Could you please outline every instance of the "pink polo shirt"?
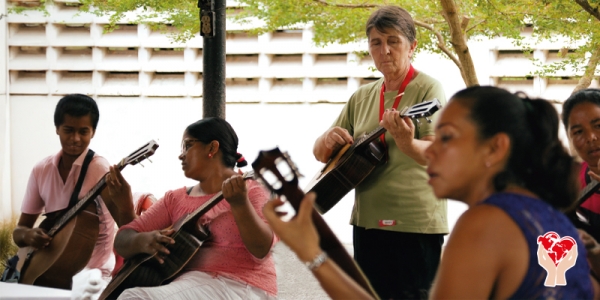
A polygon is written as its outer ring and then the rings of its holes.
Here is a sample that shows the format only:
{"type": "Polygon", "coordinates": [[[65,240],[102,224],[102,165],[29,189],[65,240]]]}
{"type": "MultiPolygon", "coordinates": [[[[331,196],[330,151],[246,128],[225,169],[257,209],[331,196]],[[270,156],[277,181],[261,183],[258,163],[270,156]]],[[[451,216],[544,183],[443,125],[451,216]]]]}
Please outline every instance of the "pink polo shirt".
{"type": "MultiPolygon", "coordinates": [[[[200,224],[207,225],[211,235],[202,245],[199,250],[184,269],[189,270],[195,270],[223,276],[232,279],[260,288],[273,295],[277,295],[277,287],[275,267],[273,259],[270,253],[264,258],[258,259],[249,252],[243,243],[229,204],[226,200],[222,200],[198,220],[200,224]]],[[[166,228],[173,224],[183,216],[192,212],[215,195],[195,196],[189,196],[184,187],[176,190],[168,191],[165,196],[154,204],[142,215],[120,229],[132,229],[138,232],[147,232],[166,228]]],[[[260,218],[266,223],[262,211],[263,206],[270,198],[267,190],[255,180],[248,180],[248,198],[260,218]]],[[[279,239],[274,235],[272,247],[279,239]]]]}
{"type": "MultiPolygon", "coordinates": [[[[65,182],[60,177],[58,166],[62,154],[62,150],[56,154],[46,157],[34,166],[30,176],[21,209],[22,213],[31,214],[37,214],[54,212],[68,207],[71,195],[74,189],[80,173],[83,161],[88,151],[87,148],[75,161],[65,182]]],[[[91,258],[86,267],[91,268],[99,268],[105,277],[109,276],[114,266],[114,256],[112,250],[116,230],[114,220],[99,195],[97,201],[101,204],[99,236],[91,258]]],[[[96,154],[90,163],[78,198],[81,199],[109,170],[110,165],[106,159],[96,154]]]]}

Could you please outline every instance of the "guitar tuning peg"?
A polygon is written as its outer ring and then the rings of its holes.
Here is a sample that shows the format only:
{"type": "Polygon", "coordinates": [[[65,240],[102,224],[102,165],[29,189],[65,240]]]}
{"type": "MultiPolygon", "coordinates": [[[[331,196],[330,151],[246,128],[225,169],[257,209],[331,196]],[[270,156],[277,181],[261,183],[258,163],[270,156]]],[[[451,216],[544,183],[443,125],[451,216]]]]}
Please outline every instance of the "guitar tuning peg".
{"type": "Polygon", "coordinates": [[[417,124],[420,124],[420,120],[418,117],[416,120],[417,124]]]}
{"type": "Polygon", "coordinates": [[[148,161],[152,163],[153,163],[148,157],[147,159],[148,161]]]}
{"type": "Polygon", "coordinates": [[[138,158],[137,161],[143,168],[144,166],[140,161],[138,158]]]}
{"type": "Polygon", "coordinates": [[[432,120],[427,117],[425,117],[425,118],[427,122],[428,123],[432,123],[432,120]]]}

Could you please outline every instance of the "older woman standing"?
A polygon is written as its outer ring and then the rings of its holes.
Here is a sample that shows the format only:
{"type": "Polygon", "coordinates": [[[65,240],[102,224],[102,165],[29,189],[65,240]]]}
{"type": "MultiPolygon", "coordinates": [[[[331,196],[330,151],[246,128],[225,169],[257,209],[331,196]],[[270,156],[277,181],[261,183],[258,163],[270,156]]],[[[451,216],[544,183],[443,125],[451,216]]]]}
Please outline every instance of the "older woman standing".
{"type": "Polygon", "coordinates": [[[417,126],[409,119],[400,117],[399,112],[403,108],[436,98],[444,104],[445,96],[441,84],[433,78],[412,68],[411,59],[417,44],[414,22],[409,13],[400,7],[384,6],[371,15],[366,26],[370,54],[383,78],[373,83],[362,86],[354,93],[331,128],[316,140],[313,152],[318,161],[325,162],[345,144],[352,143],[355,138],[381,125],[387,129],[384,141],[388,150],[389,160],[387,164],[377,167],[356,189],[355,202],[351,219],[353,231],[354,257],[381,298],[420,298],[425,296],[435,275],[439,263],[444,234],[448,233],[446,200],[438,201],[427,182],[424,151],[434,139],[434,127],[424,122],[417,126]]]}

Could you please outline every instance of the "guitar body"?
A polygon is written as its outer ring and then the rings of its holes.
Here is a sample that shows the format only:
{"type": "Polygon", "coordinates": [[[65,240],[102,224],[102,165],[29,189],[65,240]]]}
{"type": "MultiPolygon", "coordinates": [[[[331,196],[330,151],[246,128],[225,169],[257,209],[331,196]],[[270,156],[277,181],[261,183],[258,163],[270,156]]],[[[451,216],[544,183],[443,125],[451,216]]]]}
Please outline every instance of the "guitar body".
{"type": "Polygon", "coordinates": [[[19,263],[17,267],[21,274],[19,279],[19,283],[65,289],[71,289],[72,281],[72,277],[79,272],[86,266],[90,259],[99,234],[99,217],[96,211],[96,204],[92,200],[83,211],[66,223],[64,227],[54,235],[48,246],[39,250],[35,250],[30,247],[20,248],[18,252],[19,258],[19,263]]]}
{"type": "MultiPolygon", "coordinates": [[[[182,228],[175,232],[172,236],[176,244],[166,245],[170,252],[164,259],[164,263],[160,264],[154,257],[154,255],[142,254],[137,255],[125,261],[123,266],[100,295],[100,299],[116,299],[126,289],[134,287],[146,287],[159,286],[170,282],[177,276],[197,252],[207,237],[208,236],[202,227],[198,227],[199,232],[192,234],[187,230],[182,228]]],[[[173,227],[177,228],[177,224],[173,227]]]]}
{"type": "MultiPolygon", "coordinates": [[[[386,133],[386,128],[379,127],[374,130],[361,136],[355,140],[353,144],[347,144],[332,158],[328,162],[322,170],[315,176],[304,190],[306,192],[315,192],[318,196],[315,203],[315,207],[319,213],[323,214],[327,212],[345,196],[349,191],[353,189],[365,179],[373,170],[378,165],[387,161],[387,151],[382,143],[380,143],[379,137],[386,133]]],[[[432,122],[426,118],[430,116],[441,108],[440,100],[435,99],[420,103],[404,109],[399,113],[403,117],[407,117],[419,121],[419,118],[425,118],[429,122],[432,122]]]]}
{"type": "Polygon", "coordinates": [[[318,196],[314,207],[322,214],[326,213],[335,205],[350,191],[363,181],[375,168],[378,165],[385,162],[385,149],[377,138],[364,146],[354,148],[349,144],[345,146],[326,164],[322,171],[317,174],[305,189],[308,192],[316,192],[318,196]]]}
{"type": "MultiPolygon", "coordinates": [[[[175,241],[174,244],[165,245],[170,252],[170,254],[163,258],[164,263],[160,265],[153,255],[143,254],[139,254],[125,261],[123,266],[109,283],[98,299],[116,299],[126,289],[134,287],[148,287],[159,286],[171,282],[189,262],[198,251],[204,241],[208,239],[209,235],[208,230],[203,226],[198,224],[198,219],[223,199],[224,199],[221,191],[194,211],[181,217],[171,226],[167,229],[172,229],[176,232],[171,236],[175,241]]],[[[248,172],[243,175],[243,179],[248,179],[253,178],[253,172],[248,172]]]]}

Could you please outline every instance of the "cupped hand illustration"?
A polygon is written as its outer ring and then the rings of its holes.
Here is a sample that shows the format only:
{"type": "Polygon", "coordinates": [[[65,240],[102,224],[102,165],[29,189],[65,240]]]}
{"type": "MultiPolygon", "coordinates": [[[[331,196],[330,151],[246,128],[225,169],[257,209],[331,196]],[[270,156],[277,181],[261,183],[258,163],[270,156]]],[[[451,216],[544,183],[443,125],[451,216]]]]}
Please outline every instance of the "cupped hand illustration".
{"type": "Polygon", "coordinates": [[[542,244],[543,243],[538,243],[538,249],[537,253],[539,265],[546,270],[547,274],[546,279],[544,285],[548,287],[554,287],[556,284],[556,279],[557,267],[542,244]]]}
{"type": "Polygon", "coordinates": [[[567,284],[566,279],[566,271],[575,266],[577,260],[578,254],[578,249],[575,244],[569,251],[566,255],[559,263],[556,268],[556,285],[563,286],[567,284]]]}

